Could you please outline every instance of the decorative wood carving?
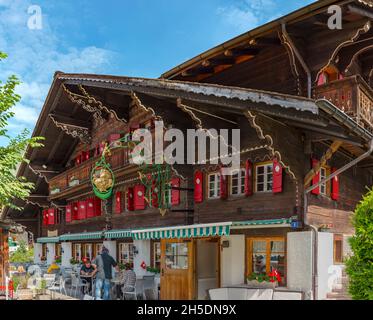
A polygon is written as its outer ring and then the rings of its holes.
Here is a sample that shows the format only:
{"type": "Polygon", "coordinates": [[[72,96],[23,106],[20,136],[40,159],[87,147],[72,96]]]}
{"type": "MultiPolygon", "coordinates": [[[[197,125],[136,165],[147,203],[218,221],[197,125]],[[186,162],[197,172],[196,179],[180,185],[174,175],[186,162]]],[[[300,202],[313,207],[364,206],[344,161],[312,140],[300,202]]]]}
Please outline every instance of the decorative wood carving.
{"type": "Polygon", "coordinates": [[[83,127],[78,126],[70,124],[58,122],[52,115],[49,115],[49,116],[57,128],[61,129],[62,131],[71,136],[75,138],[79,138],[83,143],[88,144],[90,143],[91,139],[91,137],[89,133],[89,128],[83,127]]]}

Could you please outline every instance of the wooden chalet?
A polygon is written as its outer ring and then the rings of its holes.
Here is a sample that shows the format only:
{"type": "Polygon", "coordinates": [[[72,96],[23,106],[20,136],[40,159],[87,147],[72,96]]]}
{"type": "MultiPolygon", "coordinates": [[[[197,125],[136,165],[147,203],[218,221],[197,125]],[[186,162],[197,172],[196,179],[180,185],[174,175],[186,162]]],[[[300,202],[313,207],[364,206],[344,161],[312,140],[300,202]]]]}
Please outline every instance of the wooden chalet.
{"type": "Polygon", "coordinates": [[[17,174],[35,183],[35,190],[26,203],[15,202],[24,207],[22,212],[6,210],[3,215],[23,225],[35,235],[35,262],[52,262],[55,256],[62,256],[62,266],[69,266],[72,258],[94,257],[103,245],[107,246],[120,263],[133,263],[137,275],[145,275],[144,265],[160,268],[161,299],[204,299],[209,288],[244,284],[247,275],[278,269],[282,277],[283,290],[301,290],[310,298],[324,299],[329,291],[327,280],[330,267],[343,266],[343,258],[349,251],[347,239],[354,233],[350,219],[356,205],[372,184],[373,159],[370,155],[349,169],[309,192],[305,191],[369,151],[373,137],[373,102],[372,79],[373,54],[372,1],[348,1],[322,0],[246,33],[203,53],[163,74],[160,79],[150,79],[56,72],[33,135],[46,137],[45,148],[26,151],[30,164],[22,164],[17,174]],[[112,198],[104,202],[94,196],[90,179],[91,170],[99,158],[105,142],[112,142],[139,127],[152,129],[154,120],[164,120],[166,128],[177,128],[184,132],[190,128],[241,129],[241,170],[231,177],[221,177],[219,165],[174,165],[171,178],[172,192],[169,211],[163,217],[157,208],[145,201],[137,166],[130,163],[126,149],[114,148],[109,159],[116,181],[112,198]],[[329,30],[327,7],[340,4],[343,12],[343,30],[329,30]],[[314,233],[315,229],[327,231],[314,233]]]}

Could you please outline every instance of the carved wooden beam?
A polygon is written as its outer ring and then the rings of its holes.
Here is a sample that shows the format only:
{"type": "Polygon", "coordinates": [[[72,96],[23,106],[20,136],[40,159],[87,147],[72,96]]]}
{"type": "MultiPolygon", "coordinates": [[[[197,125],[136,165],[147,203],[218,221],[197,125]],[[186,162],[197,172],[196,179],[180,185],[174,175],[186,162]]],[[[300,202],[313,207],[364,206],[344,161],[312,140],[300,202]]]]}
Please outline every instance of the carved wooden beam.
{"type": "Polygon", "coordinates": [[[337,151],[343,143],[343,142],[339,140],[335,140],[326,152],[322,157],[318,164],[313,168],[310,171],[306,176],[304,180],[304,185],[305,187],[309,185],[309,184],[317,173],[320,171],[321,167],[325,166],[325,165],[329,159],[330,160],[335,152],[337,152],[337,151]]]}
{"type": "Polygon", "coordinates": [[[85,127],[78,126],[73,124],[61,122],[57,121],[53,116],[54,115],[49,115],[56,127],[60,129],[67,134],[75,138],[79,138],[82,142],[86,144],[90,143],[91,139],[91,137],[89,133],[89,128],[85,127]]]}

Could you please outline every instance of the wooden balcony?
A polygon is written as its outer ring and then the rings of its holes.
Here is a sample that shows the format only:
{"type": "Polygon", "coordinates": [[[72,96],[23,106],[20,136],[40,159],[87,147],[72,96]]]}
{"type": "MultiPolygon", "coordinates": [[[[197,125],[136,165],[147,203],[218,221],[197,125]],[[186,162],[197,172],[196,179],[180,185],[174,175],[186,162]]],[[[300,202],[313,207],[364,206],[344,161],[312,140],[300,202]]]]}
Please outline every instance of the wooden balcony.
{"type": "Polygon", "coordinates": [[[319,99],[324,98],[328,100],[352,118],[363,127],[373,133],[373,89],[359,76],[353,76],[341,80],[337,80],[327,84],[316,87],[314,91],[315,93],[315,98],[319,99]]]}
{"type": "MultiPolygon", "coordinates": [[[[50,180],[49,187],[49,192],[50,196],[56,196],[61,193],[68,189],[84,184],[90,181],[90,175],[95,163],[99,160],[99,156],[86,161],[81,164],[62,173],[50,180]]],[[[113,171],[128,165],[129,164],[128,151],[127,149],[119,148],[114,150],[113,148],[111,157],[109,158],[109,162],[113,171]]]]}

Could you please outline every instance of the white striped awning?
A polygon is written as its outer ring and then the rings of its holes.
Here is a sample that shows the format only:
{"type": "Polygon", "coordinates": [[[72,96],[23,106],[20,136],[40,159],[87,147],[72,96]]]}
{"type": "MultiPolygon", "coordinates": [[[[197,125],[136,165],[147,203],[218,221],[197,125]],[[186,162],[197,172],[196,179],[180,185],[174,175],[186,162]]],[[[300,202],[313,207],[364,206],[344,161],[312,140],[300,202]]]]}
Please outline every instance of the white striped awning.
{"type": "Polygon", "coordinates": [[[37,243],[58,243],[59,241],[59,237],[42,237],[37,239],[37,243]]]}
{"type": "Polygon", "coordinates": [[[277,219],[257,220],[252,220],[233,222],[232,224],[232,228],[256,227],[260,226],[269,227],[274,226],[272,227],[281,226],[290,226],[291,222],[292,222],[292,218],[283,218],[281,219],[277,219]]]}
{"type": "Polygon", "coordinates": [[[203,224],[183,226],[164,228],[144,229],[140,230],[132,230],[132,235],[134,240],[167,239],[176,239],[187,238],[200,237],[223,236],[228,236],[230,233],[230,228],[233,222],[223,222],[225,223],[207,224],[203,224]]]}
{"type": "Polygon", "coordinates": [[[73,234],[65,234],[60,236],[60,240],[62,241],[81,240],[90,240],[101,239],[103,235],[103,232],[99,231],[100,232],[88,232],[73,234]]]}
{"type": "Polygon", "coordinates": [[[132,235],[131,230],[109,230],[111,231],[107,231],[104,233],[104,237],[107,239],[119,239],[128,238],[132,238],[132,235]]]}

